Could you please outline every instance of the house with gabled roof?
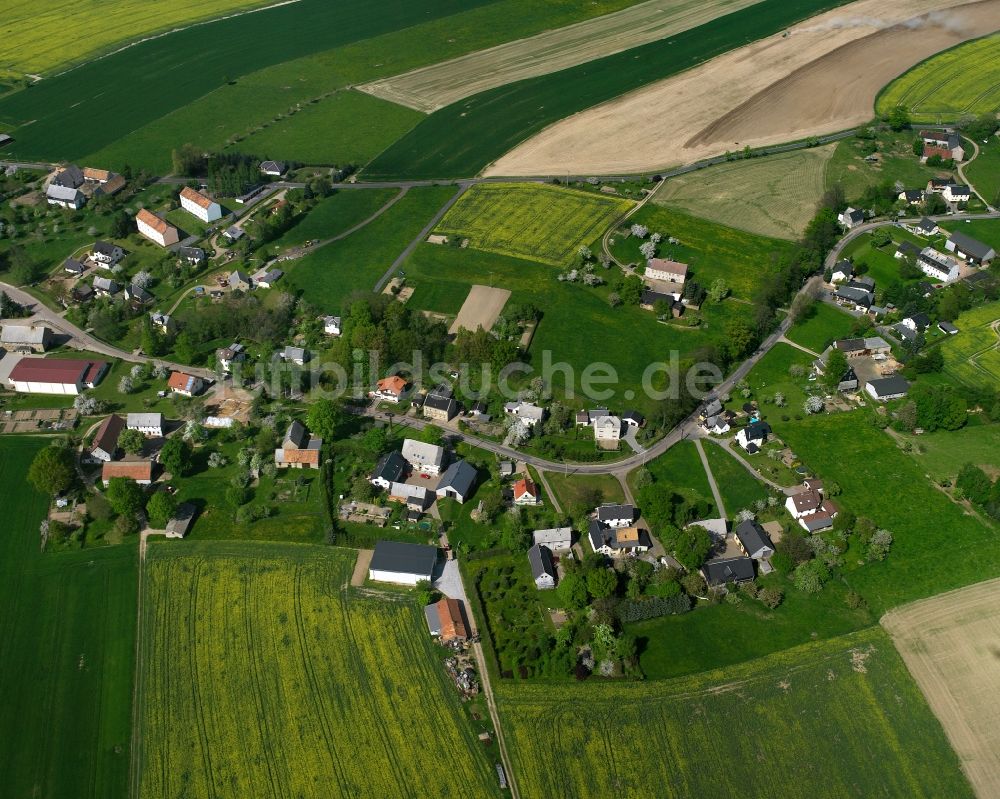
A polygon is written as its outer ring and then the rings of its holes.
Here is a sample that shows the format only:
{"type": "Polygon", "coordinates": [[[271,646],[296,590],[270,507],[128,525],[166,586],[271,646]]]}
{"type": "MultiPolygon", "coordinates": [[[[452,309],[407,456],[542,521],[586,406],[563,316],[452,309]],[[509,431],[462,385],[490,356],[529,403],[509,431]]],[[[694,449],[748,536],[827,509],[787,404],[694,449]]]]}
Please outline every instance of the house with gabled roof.
{"type": "Polygon", "coordinates": [[[753,519],[748,519],[739,523],[735,530],[735,538],[740,549],[746,556],[756,560],[768,559],[775,551],[774,546],[770,538],[758,522],[753,519]]]}
{"type": "Polygon", "coordinates": [[[618,528],[622,528],[631,526],[636,517],[635,506],[628,504],[622,504],[608,503],[598,507],[595,514],[598,521],[603,525],[618,528]]]}
{"type": "Polygon", "coordinates": [[[844,227],[849,230],[863,223],[865,219],[865,215],[863,211],[856,209],[852,207],[848,207],[838,215],[838,222],[844,227]]]}
{"type": "Polygon", "coordinates": [[[997,256],[994,248],[957,230],[949,238],[945,246],[947,250],[971,264],[980,265],[985,265],[989,263],[997,256]]]}
{"type": "Polygon", "coordinates": [[[53,338],[53,332],[48,326],[37,324],[21,324],[5,323],[0,326],[0,348],[7,351],[25,353],[29,352],[40,353],[45,352],[51,345],[53,338]]]}
{"type": "Polygon", "coordinates": [[[114,460],[118,450],[118,440],[121,433],[125,428],[125,420],[116,414],[110,414],[100,424],[91,443],[88,453],[88,460],[96,462],[108,462],[114,460]]]}
{"type": "Polygon", "coordinates": [[[750,557],[742,556],[723,558],[708,561],[701,567],[701,572],[708,586],[713,588],[723,586],[732,583],[739,583],[752,581],[755,576],[754,562],[750,557]]]}
{"type": "Polygon", "coordinates": [[[85,197],[79,189],[70,187],[63,186],[52,183],[46,190],[46,198],[48,204],[64,208],[76,210],[82,208],[86,201],[85,197]]]}
{"type": "Polygon", "coordinates": [[[64,272],[72,276],[79,276],[84,274],[86,267],[77,259],[70,257],[64,261],[63,268],[64,272]]]}
{"type": "Polygon", "coordinates": [[[262,174],[274,177],[279,177],[284,174],[287,169],[286,163],[282,161],[266,160],[261,163],[259,168],[262,174]]]}
{"type": "Polygon", "coordinates": [[[386,582],[413,586],[424,580],[428,581],[432,579],[438,556],[438,549],[432,546],[392,541],[378,540],[369,567],[368,576],[371,581],[386,582]]]}
{"type": "Polygon", "coordinates": [[[478,478],[478,474],[475,468],[465,460],[457,460],[449,465],[441,477],[436,490],[437,498],[451,498],[462,504],[472,496],[478,478]]]}
{"type": "Polygon", "coordinates": [[[594,552],[611,557],[633,556],[647,551],[652,547],[652,542],[647,531],[643,528],[632,526],[610,526],[595,518],[589,521],[588,530],[588,539],[594,552]]]}
{"type": "Polygon", "coordinates": [[[446,385],[441,385],[428,392],[424,398],[422,409],[424,418],[428,418],[441,422],[448,422],[458,414],[458,402],[453,398],[451,389],[446,385]]]}
{"type": "Polygon", "coordinates": [[[572,548],[573,531],[572,527],[562,527],[558,528],[535,530],[532,535],[534,544],[548,547],[553,552],[568,550],[572,548]]]}
{"type": "Polygon", "coordinates": [[[140,412],[129,412],[126,418],[126,427],[130,430],[137,430],[147,437],[154,437],[158,438],[163,436],[163,431],[164,419],[162,413],[140,412]]]}
{"type": "Polygon", "coordinates": [[[445,452],[442,447],[412,439],[404,439],[401,451],[402,456],[410,465],[416,471],[429,474],[440,474],[445,460],[445,452]]]}
{"type": "Polygon", "coordinates": [[[388,491],[394,483],[403,481],[409,469],[409,465],[406,460],[399,452],[393,451],[384,455],[378,462],[369,480],[373,485],[388,491]]]}
{"type": "Polygon", "coordinates": [[[201,192],[186,186],[179,193],[180,204],[183,209],[206,224],[222,218],[222,210],[220,205],[201,192]]]}
{"type": "Polygon", "coordinates": [[[425,606],[424,611],[430,634],[446,645],[454,641],[465,642],[469,636],[467,623],[465,619],[463,605],[460,600],[445,597],[435,603],[425,606]]]}
{"type": "Polygon", "coordinates": [[[408,383],[401,375],[392,375],[378,381],[374,390],[369,392],[369,397],[381,401],[389,402],[395,404],[400,402],[407,392],[408,383]]]}
{"type": "Polygon", "coordinates": [[[610,415],[599,417],[593,424],[595,441],[602,442],[617,442],[621,440],[622,421],[618,416],[610,415]]]}
{"type": "Polygon", "coordinates": [[[537,485],[529,478],[523,478],[515,481],[513,488],[513,501],[515,505],[522,506],[534,506],[540,504],[539,493],[537,485]]]}
{"type": "Polygon", "coordinates": [[[313,468],[318,469],[321,465],[321,453],[323,440],[310,434],[306,427],[296,420],[291,422],[281,446],[275,450],[275,465],[279,468],[313,468]]]}
{"type": "Polygon", "coordinates": [[[877,401],[884,402],[905,397],[908,392],[910,384],[905,378],[899,375],[894,375],[888,377],[880,378],[869,381],[865,386],[865,390],[871,397],[877,401]]]}
{"type": "Polygon", "coordinates": [[[527,552],[532,574],[536,587],[540,590],[554,589],[556,585],[557,575],[551,551],[545,546],[535,543],[527,552]]]}
{"type": "Polygon", "coordinates": [[[106,488],[109,484],[111,479],[120,478],[131,480],[141,485],[151,485],[153,475],[153,464],[151,460],[144,459],[131,461],[107,461],[103,463],[101,479],[106,488]]]}
{"type": "Polygon", "coordinates": [[[178,243],[179,237],[178,229],[147,209],[141,208],[135,218],[138,231],[144,237],[165,248],[178,243]]]}
{"type": "Polygon", "coordinates": [[[532,403],[521,401],[516,402],[509,402],[504,405],[504,410],[506,414],[515,416],[524,422],[526,426],[533,427],[540,422],[544,420],[546,413],[545,409],[532,403]]]}
{"type": "Polygon", "coordinates": [[[759,451],[772,431],[770,426],[767,422],[759,421],[746,426],[737,433],[736,438],[737,443],[746,451],[750,454],[754,454],[759,451]]]}
{"type": "Polygon", "coordinates": [[[125,257],[125,251],[120,246],[110,242],[98,240],[93,245],[90,259],[100,267],[109,269],[122,261],[125,257]]]}
{"type": "Polygon", "coordinates": [[[644,275],[647,279],[665,282],[683,284],[686,280],[689,268],[687,264],[659,258],[654,258],[647,261],[644,275]]]}
{"type": "Polygon", "coordinates": [[[833,268],[831,274],[831,283],[839,283],[851,279],[854,275],[854,270],[853,263],[849,260],[844,259],[838,262],[833,268]]]}
{"type": "Polygon", "coordinates": [[[188,397],[192,397],[201,392],[204,387],[204,381],[199,377],[178,371],[175,371],[170,374],[168,381],[168,388],[174,393],[188,397]]]}

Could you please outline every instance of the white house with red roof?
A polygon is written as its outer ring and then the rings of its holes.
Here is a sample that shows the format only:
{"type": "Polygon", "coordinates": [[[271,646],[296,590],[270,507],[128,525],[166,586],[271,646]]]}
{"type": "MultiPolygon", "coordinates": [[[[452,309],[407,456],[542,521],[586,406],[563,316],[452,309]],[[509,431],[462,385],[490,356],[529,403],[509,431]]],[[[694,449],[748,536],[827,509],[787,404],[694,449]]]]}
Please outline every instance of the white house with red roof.
{"type": "Polygon", "coordinates": [[[210,223],[222,218],[222,209],[219,204],[200,192],[190,187],[184,187],[179,194],[180,203],[182,208],[203,222],[210,223]]]}

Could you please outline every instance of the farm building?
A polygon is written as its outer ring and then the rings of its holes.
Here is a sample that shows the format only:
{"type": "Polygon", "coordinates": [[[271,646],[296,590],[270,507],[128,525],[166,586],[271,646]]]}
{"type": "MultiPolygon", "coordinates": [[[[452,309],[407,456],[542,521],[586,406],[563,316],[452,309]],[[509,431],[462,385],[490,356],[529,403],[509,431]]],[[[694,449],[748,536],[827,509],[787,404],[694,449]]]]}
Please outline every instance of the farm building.
{"type": "Polygon", "coordinates": [[[378,540],[369,567],[369,580],[407,585],[414,585],[423,580],[431,581],[438,556],[438,550],[431,546],[383,540],[378,540]]]}
{"type": "Polygon", "coordinates": [[[197,511],[196,507],[190,503],[185,502],[178,505],[173,516],[167,523],[165,529],[165,536],[168,538],[184,538],[189,530],[197,511]]]}
{"type": "Polygon", "coordinates": [[[222,218],[222,210],[220,205],[195,189],[188,187],[184,187],[179,194],[180,203],[182,208],[203,222],[210,223],[222,218]]]}
{"type": "Polygon", "coordinates": [[[116,414],[111,414],[103,420],[96,432],[88,453],[88,460],[99,462],[107,462],[113,460],[118,450],[118,440],[121,433],[125,428],[125,421],[116,414]]]}
{"type": "Polygon", "coordinates": [[[101,361],[91,361],[83,359],[60,359],[22,358],[11,370],[8,381],[16,392],[69,395],[77,395],[87,388],[95,387],[107,371],[108,363],[101,361]]]}
{"type": "Polygon", "coordinates": [[[686,279],[688,271],[688,265],[683,263],[657,258],[648,260],[644,275],[647,279],[680,284],[684,283],[686,279]]]}
{"type": "Polygon", "coordinates": [[[926,161],[927,159],[936,155],[944,160],[953,160],[957,162],[964,160],[964,149],[961,143],[961,138],[957,133],[950,131],[936,131],[922,130],[919,134],[923,142],[922,161],[926,161]]]}
{"type": "Polygon", "coordinates": [[[51,344],[52,332],[50,328],[43,325],[3,324],[0,330],[0,348],[9,352],[15,352],[26,353],[30,352],[39,353],[46,351],[51,344]]]}
{"type": "Polygon", "coordinates": [[[424,611],[430,634],[439,639],[441,643],[446,644],[456,641],[465,642],[469,636],[463,604],[460,600],[445,597],[435,603],[425,606],[424,611]]]}
{"type": "Polygon", "coordinates": [[[108,461],[103,464],[101,480],[106,488],[109,484],[110,480],[116,478],[122,478],[132,480],[141,485],[148,485],[152,484],[153,463],[149,460],[138,460],[136,461],[108,461]]]}
{"type": "Polygon", "coordinates": [[[178,371],[173,371],[168,380],[168,387],[172,392],[183,396],[192,397],[201,392],[204,386],[204,382],[201,378],[178,371]]]}
{"type": "Polygon", "coordinates": [[[973,264],[980,265],[986,265],[996,257],[995,249],[986,244],[960,232],[955,232],[949,238],[945,246],[948,251],[973,264]]]}
{"type": "Polygon", "coordinates": [[[259,168],[262,173],[269,176],[278,177],[284,174],[288,166],[283,161],[266,160],[261,163],[259,168]]]}
{"type": "Polygon", "coordinates": [[[437,498],[451,498],[462,504],[472,495],[478,476],[476,469],[465,460],[458,460],[451,464],[445,471],[436,489],[437,498]]]}
{"type": "Polygon", "coordinates": [[[549,529],[535,530],[533,533],[533,543],[542,545],[547,547],[554,552],[564,550],[569,550],[572,544],[573,530],[571,527],[562,527],[549,529]]]}
{"type": "Polygon", "coordinates": [[[955,259],[938,252],[929,246],[920,251],[915,264],[930,278],[943,282],[953,282],[959,278],[959,268],[955,259]]]}
{"type": "Polygon", "coordinates": [[[442,447],[410,439],[405,439],[401,451],[402,456],[415,471],[431,474],[440,474],[444,462],[445,452],[442,447]]]}
{"type": "Polygon", "coordinates": [[[147,437],[163,437],[163,416],[161,413],[139,412],[137,413],[128,413],[126,419],[126,427],[130,430],[137,430],[147,437]]]}
{"type": "Polygon", "coordinates": [[[293,421],[287,431],[281,447],[275,450],[275,463],[278,468],[319,468],[321,464],[321,453],[323,440],[311,435],[304,425],[297,421],[293,421]]]}
{"type": "Polygon", "coordinates": [[[878,401],[887,401],[900,398],[906,396],[910,384],[906,379],[898,375],[877,379],[871,381],[866,384],[865,389],[872,398],[878,401]]]}
{"type": "Polygon", "coordinates": [[[135,216],[138,233],[162,247],[168,247],[180,241],[177,229],[161,218],[143,207],[135,216]]]}

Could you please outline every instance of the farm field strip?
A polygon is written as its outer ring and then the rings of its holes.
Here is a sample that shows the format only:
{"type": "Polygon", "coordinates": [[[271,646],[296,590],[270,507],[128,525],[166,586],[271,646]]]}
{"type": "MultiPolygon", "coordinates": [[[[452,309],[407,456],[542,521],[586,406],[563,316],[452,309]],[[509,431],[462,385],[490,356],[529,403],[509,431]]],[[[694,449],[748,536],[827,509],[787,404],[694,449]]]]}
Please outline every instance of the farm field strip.
{"type": "Polygon", "coordinates": [[[760,0],[649,0],[624,10],[476,52],[451,60],[359,86],[359,90],[425,113],[431,113],[466,97],[521,80],[551,73],[652,42],[709,22],[718,17],[757,4],[760,0]]]}
{"type": "Polygon", "coordinates": [[[320,547],[242,544],[186,546],[183,552],[160,543],[150,545],[146,576],[140,690],[142,739],[140,797],[181,796],[333,796],[498,796],[496,777],[469,725],[463,720],[458,699],[431,644],[421,610],[407,599],[367,598],[346,589],[356,556],[354,552],[320,547]]]}
{"type": "Polygon", "coordinates": [[[709,47],[712,60],[698,58],[683,65],[688,71],[657,82],[594,107],[558,122],[531,139],[520,138],[516,147],[487,168],[487,175],[622,174],[650,171],[743,149],[799,140],[853,127],[869,120],[877,93],[902,71],[926,57],[968,39],[995,23],[1000,6],[995,0],[958,5],[954,0],[906,0],[889,4],[876,0],[860,0],[801,22],[805,9],[789,10],[791,18],[777,31],[763,29],[768,10],[763,4],[715,21],[713,29],[744,14],[757,15],[754,24],[759,30],[754,42],[738,49],[709,47]],[[947,21],[927,14],[948,10],[947,21]],[[858,19],[858,24],[841,24],[844,19],[858,19]]]}
{"type": "Polygon", "coordinates": [[[996,667],[996,641],[1000,636],[1000,580],[992,580],[895,609],[882,618],[882,625],[888,631],[908,668],[943,727],[980,799],[1000,796],[1000,728],[996,723],[1000,710],[1000,674],[996,667]]]}
{"type": "Polygon", "coordinates": [[[832,144],[813,149],[724,164],[667,180],[654,197],[653,203],[681,209],[690,214],[761,235],[794,240],[799,237],[812,217],[825,189],[825,167],[837,146],[832,144]]]}
{"type": "Polygon", "coordinates": [[[1000,110],[1000,34],[994,34],[961,45],[926,60],[892,82],[880,95],[876,104],[876,112],[883,115],[899,105],[906,107],[915,121],[932,122],[955,121],[963,114],[980,114],[1000,110]]]}
{"type": "Polygon", "coordinates": [[[438,233],[469,238],[469,246],[480,250],[538,261],[555,266],[569,266],[579,246],[589,244],[630,207],[631,202],[543,184],[476,184],[459,199],[437,226],[438,233]]]}
{"type": "Polygon", "coordinates": [[[1000,380],[1000,309],[1000,302],[994,302],[962,313],[956,321],[960,331],[957,335],[949,337],[940,344],[946,373],[963,382],[973,385],[1000,380]]]}
{"type": "Polygon", "coordinates": [[[592,797],[788,796],[793,797],[867,795],[927,797],[941,796],[972,797],[972,793],[940,727],[883,630],[871,628],[853,634],[803,646],[757,660],[686,678],[642,683],[541,684],[502,682],[497,690],[502,719],[523,799],[557,796],[592,797]],[[713,767],[707,765],[704,753],[712,752],[713,767]],[[629,759],[616,756],[627,745],[629,759]]]}

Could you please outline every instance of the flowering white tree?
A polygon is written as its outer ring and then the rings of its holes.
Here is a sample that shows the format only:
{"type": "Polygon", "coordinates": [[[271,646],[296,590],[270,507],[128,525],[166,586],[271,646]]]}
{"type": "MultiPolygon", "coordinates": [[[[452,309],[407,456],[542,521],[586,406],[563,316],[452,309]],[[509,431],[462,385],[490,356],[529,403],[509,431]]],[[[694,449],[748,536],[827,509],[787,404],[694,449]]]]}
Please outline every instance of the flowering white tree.
{"type": "Polygon", "coordinates": [[[132,378],[124,374],[119,381],[118,388],[119,393],[126,394],[132,393],[134,389],[134,384],[132,378]]]}
{"type": "Polygon", "coordinates": [[[199,423],[193,420],[190,420],[186,423],[183,435],[184,440],[191,441],[202,441],[207,437],[207,433],[204,427],[199,423]]]}
{"type": "Polygon", "coordinates": [[[654,244],[659,244],[662,240],[662,234],[658,233],[659,232],[655,232],[650,235],[650,241],[654,244]]]}
{"type": "Polygon", "coordinates": [[[644,225],[638,224],[632,224],[630,228],[630,233],[638,238],[643,239],[647,236],[649,232],[648,228],[644,225]]]}
{"type": "Polygon", "coordinates": [[[219,468],[227,465],[228,459],[221,453],[216,451],[209,455],[207,463],[210,468],[219,468]]]}
{"type": "Polygon", "coordinates": [[[817,396],[811,396],[803,403],[803,410],[808,414],[817,414],[823,411],[824,405],[822,398],[817,396]]]}
{"type": "Polygon", "coordinates": [[[639,250],[641,255],[647,260],[654,258],[656,254],[656,246],[652,241],[648,241],[639,246],[639,250]]]}
{"type": "Polygon", "coordinates": [[[786,399],[784,394],[780,392],[776,392],[774,396],[774,404],[778,407],[784,407],[786,404],[786,399]]]}
{"type": "Polygon", "coordinates": [[[507,422],[507,430],[504,442],[504,446],[517,446],[521,444],[530,437],[531,431],[524,421],[518,417],[514,416],[509,418],[507,422]]]}
{"type": "Polygon", "coordinates": [[[151,274],[147,271],[141,269],[132,279],[132,284],[144,289],[148,288],[153,279],[151,274]]]}
{"type": "Polygon", "coordinates": [[[736,518],[738,522],[753,520],[756,515],[752,510],[744,508],[738,512],[736,518]]]}

